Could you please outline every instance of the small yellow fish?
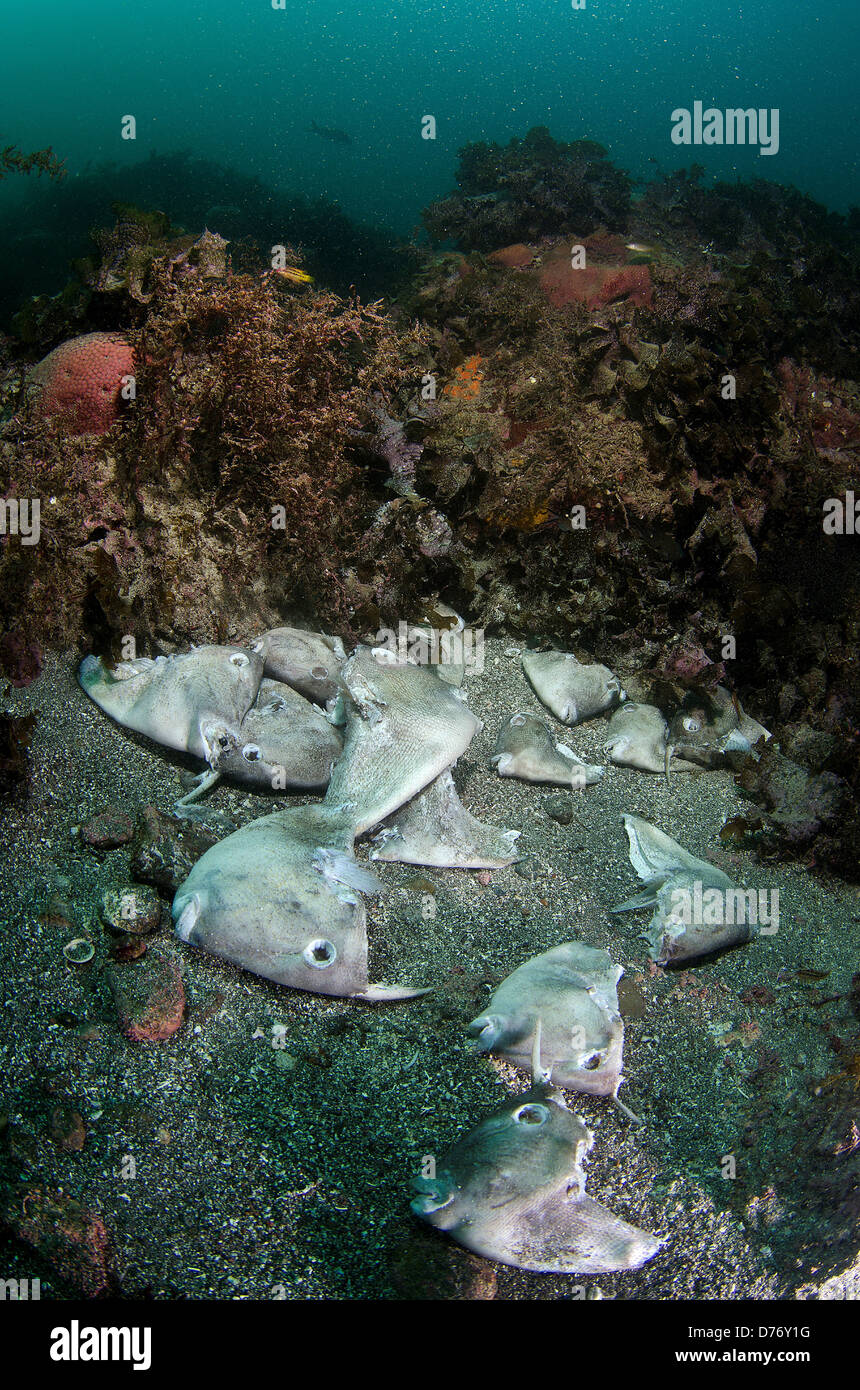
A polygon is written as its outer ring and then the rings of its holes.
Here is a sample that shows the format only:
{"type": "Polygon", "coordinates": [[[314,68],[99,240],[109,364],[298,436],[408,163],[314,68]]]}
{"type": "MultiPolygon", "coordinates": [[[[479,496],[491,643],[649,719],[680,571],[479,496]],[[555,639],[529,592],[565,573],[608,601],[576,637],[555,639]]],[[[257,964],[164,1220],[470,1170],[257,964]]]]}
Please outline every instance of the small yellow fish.
{"type": "Polygon", "coordinates": [[[313,283],[313,277],[309,274],[295,266],[288,266],[283,268],[274,269],[273,273],[280,277],[293,283],[302,284],[309,284],[313,283]]]}

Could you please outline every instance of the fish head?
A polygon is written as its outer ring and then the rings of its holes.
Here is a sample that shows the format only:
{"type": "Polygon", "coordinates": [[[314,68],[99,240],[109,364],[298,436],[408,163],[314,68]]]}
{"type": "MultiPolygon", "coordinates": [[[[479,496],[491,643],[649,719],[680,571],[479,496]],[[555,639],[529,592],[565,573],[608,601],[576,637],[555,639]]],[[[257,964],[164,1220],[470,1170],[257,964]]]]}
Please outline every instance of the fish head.
{"type": "Polygon", "coordinates": [[[340,670],[347,656],[339,639],[295,628],[284,627],[270,630],[252,644],[252,649],[263,659],[266,675],[284,683],[317,704],[324,705],[335,699],[341,689],[340,670]]]}
{"type": "Polygon", "coordinates": [[[658,1251],[662,1242],[624,1221],[586,1195],[584,1165],[594,1139],[584,1124],[567,1109],[562,1094],[541,1083],[511,1100],[462,1138],[441,1158],[437,1170],[416,1179],[412,1210],[421,1220],[444,1231],[474,1253],[520,1268],[542,1272],[601,1273],[638,1267],[658,1251]]]}
{"type": "Polygon", "coordinates": [[[281,911],[276,917],[271,903],[262,903],[252,886],[222,881],[215,885],[184,885],[174,900],[173,913],[179,939],[278,983],[315,993],[344,997],[367,991],[367,942],[364,910],[357,899],[320,912],[316,905],[297,894],[283,902],[281,911]]]}
{"type": "Polygon", "coordinates": [[[342,738],[319,708],[285,684],[264,678],[256,701],[242,723],[239,739],[219,761],[219,771],[242,782],[269,791],[279,791],[289,787],[323,789],[328,785],[332,767],[342,749],[342,738]]]}
{"type": "Polygon", "coordinates": [[[174,898],[173,913],[178,938],[278,983],[315,993],[380,1002],[416,997],[428,990],[396,985],[369,985],[366,910],[360,894],[378,892],[381,883],[352,857],[352,835],[347,815],[340,809],[320,804],[292,808],[251,822],[209,849],[196,864],[174,898]]]}
{"type": "Polygon", "coordinates": [[[560,1092],[541,1084],[513,1098],[452,1147],[442,1161],[435,1178],[416,1178],[412,1184],[418,1195],[412,1202],[413,1211],[432,1226],[457,1233],[477,1222],[503,1231],[515,1205],[539,1192],[566,1182],[578,1191],[585,1185],[582,1164],[594,1140],[588,1130],[566,1107],[560,1092]]]}
{"type": "Polygon", "coordinates": [[[322,994],[348,996],[368,990],[366,912],[358,892],[343,882],[343,873],[327,872],[315,866],[323,831],[319,807],[301,807],[254,821],[205,852],[175,896],[173,912],[178,938],[278,983],[322,994]]]}

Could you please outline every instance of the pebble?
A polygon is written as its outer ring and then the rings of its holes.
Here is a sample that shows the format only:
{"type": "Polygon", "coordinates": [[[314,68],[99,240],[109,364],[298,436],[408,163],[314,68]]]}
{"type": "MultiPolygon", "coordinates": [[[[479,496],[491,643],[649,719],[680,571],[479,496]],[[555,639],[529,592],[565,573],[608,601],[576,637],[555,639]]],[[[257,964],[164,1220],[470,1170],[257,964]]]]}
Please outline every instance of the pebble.
{"type": "Polygon", "coordinates": [[[108,964],[106,974],[117,1014],[120,1029],[129,1040],[151,1042],[162,1041],[172,1036],[181,1026],[185,1009],[185,992],[179,969],[171,959],[150,950],[144,957],[132,963],[108,964]]]}
{"type": "Polygon", "coordinates": [[[134,824],[127,812],[118,807],[110,807],[80,827],[80,839],[89,847],[96,850],[108,850],[119,847],[130,842],[134,835],[134,824]]]}
{"type": "Polygon", "coordinates": [[[79,1112],[70,1106],[61,1104],[55,1107],[51,1114],[49,1126],[50,1137],[59,1147],[68,1152],[77,1152],[84,1148],[87,1132],[85,1123],[79,1112]]]}
{"type": "Polygon", "coordinates": [[[542,805],[543,809],[547,815],[560,824],[566,826],[572,823],[574,815],[573,805],[570,796],[563,794],[554,794],[543,798],[542,805]]]}
{"type": "Polygon", "coordinates": [[[158,893],[149,885],[125,885],[117,889],[110,889],[103,893],[99,907],[99,916],[103,925],[113,931],[136,936],[145,935],[155,930],[161,924],[162,906],[158,893]]]}

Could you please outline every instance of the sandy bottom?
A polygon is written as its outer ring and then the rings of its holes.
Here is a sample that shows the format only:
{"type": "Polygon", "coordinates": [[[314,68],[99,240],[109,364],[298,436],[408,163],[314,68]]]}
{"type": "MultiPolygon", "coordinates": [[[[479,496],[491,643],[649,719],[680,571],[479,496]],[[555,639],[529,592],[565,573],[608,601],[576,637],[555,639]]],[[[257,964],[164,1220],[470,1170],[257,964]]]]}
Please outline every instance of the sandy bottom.
{"type": "MultiPolygon", "coordinates": [[[[7,709],[39,711],[31,800],[5,814],[0,847],[3,1011],[0,1107],[18,1141],[1,1159],[4,1179],[63,1189],[100,1214],[110,1235],[117,1286],[127,1298],[391,1298],[432,1293],[522,1299],[597,1296],[633,1299],[844,1297],[857,1294],[856,1240],[846,1237],[825,1195],[817,1206],[807,1175],[829,1161],[820,1151],[839,1040],[857,1031],[848,995],[858,960],[858,889],[791,865],[764,864],[720,845],[719,828],[745,808],[729,771],[662,777],[611,767],[599,786],[569,796],[574,820],[562,826],[542,806],[557,790],[498,778],[488,762],[500,724],[517,709],[540,714],[584,758],[601,763],[606,720],[565,731],[539,706],[508,643],[488,641],[486,669],[466,681],[470,704],[486,725],[454,771],[463,801],[480,818],[521,831],[522,864],[492,873],[485,885],[474,872],[379,865],[390,891],[370,904],[371,977],[434,987],[426,998],[382,1007],[318,997],[273,985],[174,941],[166,909],[157,945],[180,964],[188,999],[187,1020],[168,1042],[132,1044],[121,1035],[103,973],[110,945],[92,915],[104,888],[130,882],[126,847],[100,856],[82,847],[73,829],[112,803],[170,809],[193,766],[112,724],[77,688],[72,657],[52,659],[36,684],[5,699],[7,709]],[[619,1215],[666,1239],[660,1254],[638,1272],[588,1278],[530,1274],[476,1260],[411,1217],[408,1184],[425,1154],[438,1155],[527,1079],[501,1063],[471,1054],[463,1026],[484,1007],[495,983],[532,955],[573,937],[608,950],[626,969],[625,1100],[646,1122],[634,1127],[606,1100],[567,1097],[595,1134],[587,1190],[619,1215]],[[624,811],[649,819],[746,886],[780,891],[780,930],[685,972],[650,968],[642,932],[648,913],[612,918],[608,909],[637,891],[621,817],[624,811]],[[70,931],[38,920],[51,889],[65,882],[81,927],[92,930],[97,955],[87,966],[69,967],[61,951],[70,931]],[[84,1149],[66,1153],[49,1137],[47,1117],[59,1100],[73,1104],[88,1125],[84,1149]],[[724,1179],[725,1156],[735,1156],[736,1177],[724,1179]]],[[[26,1247],[0,1236],[4,1278],[42,1274],[44,1298],[70,1292],[26,1247]]],[[[275,801],[221,786],[208,803],[237,826],[274,808],[275,801]]]]}

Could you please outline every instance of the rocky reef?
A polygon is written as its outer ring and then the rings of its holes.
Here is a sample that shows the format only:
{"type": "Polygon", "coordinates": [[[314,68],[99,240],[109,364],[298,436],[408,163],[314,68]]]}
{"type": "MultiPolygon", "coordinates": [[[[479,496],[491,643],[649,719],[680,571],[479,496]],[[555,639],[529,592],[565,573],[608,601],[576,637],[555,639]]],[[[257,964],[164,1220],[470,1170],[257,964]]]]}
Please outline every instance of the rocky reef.
{"type": "Polygon", "coordinates": [[[413,249],[416,274],[383,305],[310,287],[301,249],[288,248],[289,274],[279,275],[252,245],[209,229],[188,234],[165,214],[119,205],[65,292],[24,306],[0,349],[0,483],[6,496],[41,499],[41,544],[2,538],[0,612],[9,639],[0,652],[11,675],[31,649],[78,640],[116,658],[131,637],[139,654],[239,636],[290,617],[356,637],[440,599],[488,630],[594,653],[634,674],[645,697],[665,705],[691,687],[727,682],[776,734],[784,757],[829,794],[793,775],[794,812],[760,766],[747,788],[773,822],[780,850],[856,875],[860,843],[855,535],[824,530],[824,505],[851,498],[860,447],[860,389],[850,377],[857,346],[857,225],[774,183],[705,187],[696,168],[653,181],[634,202],[631,182],[592,141],[559,144],[540,128],[504,147],[475,144],[462,150],[457,192],[427,209],[427,228],[458,247],[413,249]],[[89,343],[112,343],[113,374],[75,434],[59,401],[56,368],[89,343]]]}
{"type": "Polygon", "coordinates": [[[482,142],[469,144],[461,150],[457,175],[458,191],[430,205],[423,216],[428,230],[437,241],[455,237],[463,248],[490,250],[504,242],[575,230],[584,233],[604,224],[612,230],[625,230],[630,208],[631,179],[609,161],[606,150],[591,139],[567,143],[555,141],[546,127],[534,127],[522,139],[514,138],[505,146],[482,142]]]}

